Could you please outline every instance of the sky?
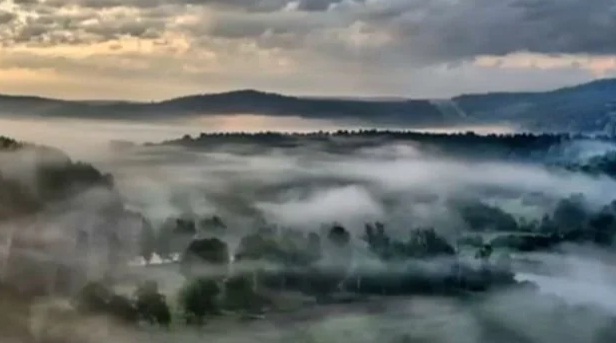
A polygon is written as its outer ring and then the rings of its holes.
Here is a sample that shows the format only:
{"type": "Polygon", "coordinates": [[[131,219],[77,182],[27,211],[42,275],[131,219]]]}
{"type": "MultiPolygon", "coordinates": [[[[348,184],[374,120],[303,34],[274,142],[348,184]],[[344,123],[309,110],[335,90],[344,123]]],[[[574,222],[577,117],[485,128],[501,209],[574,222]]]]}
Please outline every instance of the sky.
{"type": "Polygon", "coordinates": [[[0,0],[0,93],[38,95],[71,99],[106,99],[155,100],[193,93],[206,93],[248,88],[298,95],[333,96],[396,96],[426,98],[441,98],[464,93],[509,90],[538,90],[551,89],[616,75],[616,0],[0,0]]]}

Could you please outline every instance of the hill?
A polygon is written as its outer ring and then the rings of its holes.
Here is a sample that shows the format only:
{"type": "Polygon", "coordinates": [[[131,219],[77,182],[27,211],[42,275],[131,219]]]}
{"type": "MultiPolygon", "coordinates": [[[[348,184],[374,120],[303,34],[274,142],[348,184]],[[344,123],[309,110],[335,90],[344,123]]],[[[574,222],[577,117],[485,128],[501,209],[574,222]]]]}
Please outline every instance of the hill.
{"type": "Polygon", "coordinates": [[[443,100],[321,98],[289,96],[252,90],[242,90],[213,94],[201,94],[148,103],[113,101],[96,102],[88,101],[68,101],[36,97],[0,95],[0,114],[27,116],[111,119],[135,120],[150,119],[165,119],[191,116],[216,115],[253,114],[272,116],[296,116],[311,119],[345,120],[375,125],[401,125],[407,127],[440,127],[456,125],[495,125],[506,124],[532,131],[603,132],[616,133],[616,79],[604,79],[576,86],[544,92],[525,92],[470,94],[443,100]]]}
{"type": "Polygon", "coordinates": [[[612,134],[616,118],[616,79],[604,79],[572,87],[562,88],[554,91],[530,93],[526,92],[514,93],[494,93],[470,95],[463,95],[452,99],[466,115],[476,122],[483,123],[510,123],[531,130],[579,132],[600,131],[608,131],[612,134]]]}
{"type": "Polygon", "coordinates": [[[242,90],[225,93],[194,95],[151,103],[117,102],[91,102],[69,101],[31,97],[0,96],[0,114],[51,117],[118,119],[138,120],[143,119],[162,119],[181,116],[250,114],[274,116],[296,116],[315,119],[343,119],[384,124],[397,124],[402,123],[418,127],[450,125],[452,121],[446,121],[440,111],[427,100],[365,100],[302,98],[250,90],[242,90]]]}

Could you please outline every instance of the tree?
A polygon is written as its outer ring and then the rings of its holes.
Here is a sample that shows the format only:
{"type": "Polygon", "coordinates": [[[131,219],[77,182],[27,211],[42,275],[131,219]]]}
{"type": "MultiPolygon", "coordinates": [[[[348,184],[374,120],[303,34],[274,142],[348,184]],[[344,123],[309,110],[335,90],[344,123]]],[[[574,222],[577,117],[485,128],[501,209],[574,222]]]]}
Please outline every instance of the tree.
{"type": "Polygon", "coordinates": [[[283,252],[282,248],[274,238],[258,233],[254,233],[243,237],[241,240],[236,252],[235,261],[250,260],[265,260],[271,262],[277,262],[283,260],[283,252]]]}
{"type": "Polygon", "coordinates": [[[616,231],[616,219],[613,214],[608,212],[602,211],[602,212],[594,215],[590,218],[589,223],[589,234],[592,235],[591,240],[598,245],[604,246],[608,246],[612,245],[616,231]]]}
{"type": "Polygon", "coordinates": [[[179,303],[184,313],[187,324],[195,324],[199,325],[203,324],[204,320],[207,315],[211,315],[218,314],[219,310],[216,299],[220,292],[220,288],[217,283],[213,280],[205,278],[197,278],[186,283],[181,290],[179,296],[179,303]]]}
{"type": "Polygon", "coordinates": [[[252,280],[252,278],[246,275],[237,275],[229,278],[225,283],[225,294],[224,303],[226,308],[236,310],[255,311],[261,309],[263,303],[262,299],[255,291],[255,286],[252,280]]]}
{"type": "Polygon", "coordinates": [[[393,250],[391,246],[391,242],[390,238],[386,235],[384,224],[377,222],[374,226],[371,224],[366,224],[365,229],[365,233],[364,240],[367,242],[371,252],[378,256],[382,259],[386,260],[397,255],[393,250]]]}
{"type": "Polygon", "coordinates": [[[581,195],[573,195],[568,198],[560,200],[556,206],[553,215],[553,220],[559,232],[569,233],[573,231],[577,231],[581,230],[585,223],[588,215],[585,204],[585,198],[581,195]]]}
{"type": "Polygon", "coordinates": [[[136,310],[140,318],[151,324],[158,324],[164,326],[168,326],[171,321],[171,314],[164,295],[160,294],[159,292],[157,283],[152,281],[148,281],[139,286],[135,293],[136,303],[136,310]]]}
{"type": "Polygon", "coordinates": [[[434,229],[419,229],[411,232],[411,236],[407,245],[408,253],[413,257],[434,257],[442,255],[455,255],[455,249],[448,243],[446,239],[437,234],[434,229]]]}
{"type": "Polygon", "coordinates": [[[518,224],[513,216],[499,208],[487,205],[479,201],[470,201],[458,205],[458,207],[463,219],[473,231],[500,231],[507,232],[516,231],[518,228],[518,224]]]}
{"type": "MultiPolygon", "coordinates": [[[[227,271],[228,266],[230,259],[228,247],[226,243],[216,238],[205,239],[195,240],[190,243],[182,258],[181,265],[184,274],[193,275],[195,272],[195,268],[203,267],[207,265],[215,267],[222,267],[222,270],[216,270],[213,272],[219,276],[225,276],[227,271]]],[[[202,273],[198,269],[197,274],[202,273]]]]}

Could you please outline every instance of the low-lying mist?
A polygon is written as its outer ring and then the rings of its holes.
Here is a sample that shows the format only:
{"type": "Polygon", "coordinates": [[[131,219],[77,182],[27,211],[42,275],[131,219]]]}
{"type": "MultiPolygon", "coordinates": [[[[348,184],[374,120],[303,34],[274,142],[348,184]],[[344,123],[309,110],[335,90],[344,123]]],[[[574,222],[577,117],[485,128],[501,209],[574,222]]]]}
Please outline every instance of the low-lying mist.
{"type": "MultiPolygon", "coordinates": [[[[36,257],[41,261],[70,266],[87,254],[88,280],[109,272],[109,246],[120,245],[127,260],[139,254],[138,230],[147,220],[156,232],[175,219],[200,221],[209,218],[221,218],[227,230],[224,236],[233,257],[246,236],[264,227],[274,227],[306,235],[341,225],[350,233],[356,261],[352,263],[353,272],[376,265],[387,271],[394,270],[371,255],[365,239],[366,223],[382,223],[392,239],[407,240],[412,229],[432,229],[451,243],[462,257],[448,257],[448,261],[470,257],[482,246],[462,247],[459,242],[470,234],[485,237],[509,233],[510,216],[519,231],[544,225],[547,216],[562,214],[563,199],[577,199],[586,213],[603,213],[616,198],[616,180],[606,174],[590,173],[566,166],[568,162],[578,165],[616,150],[613,143],[591,139],[565,141],[536,156],[521,158],[513,150],[500,158],[483,158],[480,150],[470,155],[443,152],[422,141],[390,139],[376,134],[341,134],[313,139],[302,136],[298,143],[280,142],[273,137],[220,139],[220,144],[199,139],[202,127],[187,123],[141,125],[109,122],[27,121],[1,119],[0,134],[62,148],[74,159],[83,160],[110,176],[114,188],[107,186],[107,176],[94,175],[103,182],[49,205],[1,223],[4,256],[12,245],[11,235],[23,227],[35,227],[27,241],[53,241],[56,249],[36,257]],[[97,252],[80,255],[71,251],[83,232],[94,233],[97,252]],[[489,213],[501,221],[476,227],[484,218],[468,217],[469,208],[489,213]],[[493,223],[506,229],[493,229],[493,223]]],[[[222,342],[337,342],[342,336],[354,342],[610,342],[616,309],[616,289],[612,275],[613,248],[582,242],[543,252],[505,251],[514,257],[513,270],[518,281],[527,280],[539,286],[538,292],[527,288],[484,293],[476,297],[398,296],[355,303],[305,306],[295,312],[270,314],[262,321],[234,322],[228,318],[198,331],[187,329],[116,330],[115,324],[89,321],[83,324],[105,330],[91,342],[113,341],[196,342],[205,338],[222,342]]],[[[175,264],[156,255],[149,267],[135,262],[122,271],[139,281],[156,278],[164,292],[177,292],[184,277],[175,264]]],[[[0,175],[28,186],[38,179],[29,164],[31,150],[3,152],[0,156],[0,175]]],[[[239,263],[233,268],[250,272],[269,268],[268,264],[239,263]]],[[[66,161],[49,161],[62,166],[66,161]]],[[[344,258],[333,254],[331,261],[344,258]]],[[[530,229],[523,234],[538,234],[530,229]]]]}
{"type": "Polygon", "coordinates": [[[590,205],[597,208],[611,202],[616,190],[616,182],[609,177],[595,177],[538,164],[488,161],[470,161],[428,155],[412,144],[402,145],[397,143],[341,154],[304,148],[262,150],[231,145],[199,150],[165,146],[136,147],[126,150],[98,163],[102,169],[111,172],[129,205],[153,218],[161,219],[171,215],[180,216],[187,213],[203,215],[226,214],[235,218],[255,216],[280,225],[302,228],[312,228],[325,223],[338,222],[362,231],[364,222],[383,221],[401,229],[417,226],[432,226],[445,229],[461,229],[456,215],[448,214],[449,201],[460,198],[478,199],[504,208],[515,215],[529,219],[539,219],[558,200],[573,194],[582,194],[590,205]]]}

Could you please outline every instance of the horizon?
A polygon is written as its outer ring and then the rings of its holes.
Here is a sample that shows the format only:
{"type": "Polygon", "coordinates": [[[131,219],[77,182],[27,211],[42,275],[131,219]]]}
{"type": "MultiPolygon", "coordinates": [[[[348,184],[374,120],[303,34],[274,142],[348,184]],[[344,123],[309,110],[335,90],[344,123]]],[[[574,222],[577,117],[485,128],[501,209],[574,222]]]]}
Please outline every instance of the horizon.
{"type": "Polygon", "coordinates": [[[528,90],[529,89],[493,90],[487,90],[483,92],[457,93],[447,97],[424,98],[418,97],[407,97],[396,95],[377,95],[373,94],[349,95],[304,94],[299,94],[279,92],[268,90],[242,87],[218,91],[208,92],[198,92],[181,94],[173,96],[165,96],[155,99],[108,98],[82,98],[60,97],[48,96],[44,94],[0,92],[0,96],[15,97],[27,97],[51,100],[78,102],[102,102],[149,103],[157,103],[187,97],[217,95],[223,95],[244,92],[252,92],[270,95],[279,95],[287,97],[293,97],[310,100],[311,99],[374,101],[394,101],[417,100],[435,101],[436,100],[448,100],[456,97],[472,95],[502,94],[513,93],[541,93],[548,92],[590,84],[603,81],[616,81],[616,76],[612,77],[599,77],[581,83],[569,84],[564,84],[559,86],[542,89],[528,90]]]}

